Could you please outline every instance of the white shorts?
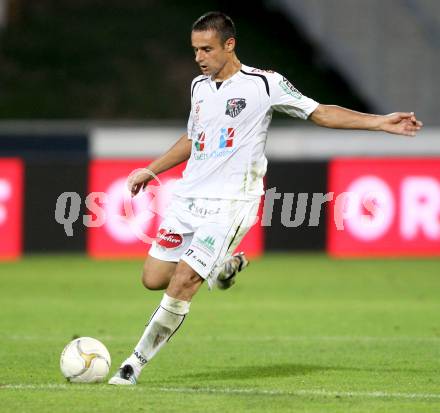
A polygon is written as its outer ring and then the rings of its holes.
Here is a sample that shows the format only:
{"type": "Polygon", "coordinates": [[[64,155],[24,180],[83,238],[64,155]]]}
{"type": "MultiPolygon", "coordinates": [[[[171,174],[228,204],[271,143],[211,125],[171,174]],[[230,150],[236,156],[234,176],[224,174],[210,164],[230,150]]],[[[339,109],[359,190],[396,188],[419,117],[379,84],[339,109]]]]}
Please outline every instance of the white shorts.
{"type": "Polygon", "coordinates": [[[161,224],[156,238],[150,250],[149,255],[160,260],[172,262],[185,261],[203,278],[208,281],[210,288],[215,281],[216,269],[226,258],[230,256],[248,231],[257,221],[258,208],[260,200],[245,201],[218,199],[183,198],[175,195],[166,211],[164,219],[161,224]]]}

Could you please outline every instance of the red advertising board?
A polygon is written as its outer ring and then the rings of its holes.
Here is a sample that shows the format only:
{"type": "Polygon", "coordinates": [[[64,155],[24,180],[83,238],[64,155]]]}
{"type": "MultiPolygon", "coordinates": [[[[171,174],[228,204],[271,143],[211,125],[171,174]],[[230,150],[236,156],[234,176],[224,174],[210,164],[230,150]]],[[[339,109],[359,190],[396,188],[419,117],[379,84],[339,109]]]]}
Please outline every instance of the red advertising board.
{"type": "Polygon", "coordinates": [[[333,201],[329,203],[327,222],[328,226],[327,237],[327,249],[330,254],[337,257],[376,256],[440,256],[440,159],[430,158],[419,159],[373,158],[371,159],[336,159],[331,162],[329,168],[329,182],[328,191],[333,194],[333,201]]]}
{"type": "MultiPolygon", "coordinates": [[[[147,187],[147,191],[131,198],[126,187],[127,176],[136,168],[142,168],[152,160],[141,161],[123,160],[91,160],[89,171],[89,186],[88,205],[91,224],[87,230],[87,250],[89,255],[95,258],[116,258],[145,257],[151,245],[151,239],[155,238],[166,207],[171,200],[174,182],[181,177],[184,166],[180,165],[160,175],[160,191],[157,182],[147,187]]],[[[261,225],[255,225],[249,232],[240,244],[239,249],[254,257],[263,253],[263,231],[261,225]]]]}
{"type": "Polygon", "coordinates": [[[23,165],[20,159],[10,158],[4,158],[0,160],[0,260],[5,259],[16,259],[22,254],[22,226],[23,194],[23,165]]]}

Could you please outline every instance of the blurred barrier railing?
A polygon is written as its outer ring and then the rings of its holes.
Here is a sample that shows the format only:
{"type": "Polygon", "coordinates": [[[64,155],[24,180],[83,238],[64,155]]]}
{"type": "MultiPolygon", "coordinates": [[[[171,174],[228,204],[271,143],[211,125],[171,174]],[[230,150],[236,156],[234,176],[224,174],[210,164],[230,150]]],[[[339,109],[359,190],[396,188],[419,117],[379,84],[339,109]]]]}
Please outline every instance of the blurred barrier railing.
{"type": "MultiPolygon", "coordinates": [[[[16,156],[28,159],[51,157],[60,158],[138,158],[158,156],[169,148],[186,130],[185,121],[167,122],[53,122],[47,121],[21,122],[0,122],[0,156],[16,156]]],[[[277,122],[270,128],[266,148],[266,154],[269,159],[330,159],[337,156],[427,156],[440,155],[440,128],[426,128],[415,138],[409,138],[380,133],[323,129],[306,123],[290,122],[277,122]]]]}

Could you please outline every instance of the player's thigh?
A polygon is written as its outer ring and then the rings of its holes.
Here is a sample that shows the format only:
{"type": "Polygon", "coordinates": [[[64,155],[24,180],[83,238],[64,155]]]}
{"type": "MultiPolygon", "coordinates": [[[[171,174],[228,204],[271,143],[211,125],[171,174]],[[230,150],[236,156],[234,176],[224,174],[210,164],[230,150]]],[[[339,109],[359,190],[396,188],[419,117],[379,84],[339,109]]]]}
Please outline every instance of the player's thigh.
{"type": "Polygon", "coordinates": [[[210,288],[214,286],[216,277],[218,273],[218,269],[227,257],[232,253],[244,236],[256,221],[259,202],[242,201],[230,204],[235,208],[224,220],[220,219],[213,221],[207,221],[205,225],[200,226],[194,234],[191,243],[185,251],[181,258],[185,262],[194,269],[197,274],[207,281],[210,288]]]}
{"type": "Polygon", "coordinates": [[[192,240],[193,234],[181,234],[175,232],[164,222],[159,230],[157,238],[153,243],[149,251],[149,254],[145,262],[144,267],[142,280],[145,287],[152,290],[158,290],[167,288],[171,278],[182,255],[186,249],[190,244],[192,240]]]}
{"type": "Polygon", "coordinates": [[[158,259],[149,255],[146,259],[144,263],[142,275],[142,282],[144,286],[148,289],[153,290],[161,290],[167,288],[172,277],[176,269],[177,263],[175,262],[171,262],[158,259]]]}

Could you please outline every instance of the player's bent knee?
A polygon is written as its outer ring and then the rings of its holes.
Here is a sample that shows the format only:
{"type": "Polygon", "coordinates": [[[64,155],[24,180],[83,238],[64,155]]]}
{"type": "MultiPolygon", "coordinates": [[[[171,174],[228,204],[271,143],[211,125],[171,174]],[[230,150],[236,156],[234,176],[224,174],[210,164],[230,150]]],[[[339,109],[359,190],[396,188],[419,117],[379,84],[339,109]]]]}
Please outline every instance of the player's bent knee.
{"type": "Polygon", "coordinates": [[[168,285],[168,281],[163,279],[162,277],[158,277],[157,275],[153,274],[149,271],[144,268],[141,279],[142,283],[146,289],[151,290],[160,290],[165,289],[168,285]]]}
{"type": "Polygon", "coordinates": [[[141,280],[144,287],[149,290],[155,290],[159,289],[158,287],[158,283],[154,280],[149,277],[149,275],[144,272],[143,272],[141,280]]]}
{"type": "Polygon", "coordinates": [[[150,290],[162,290],[167,288],[171,278],[173,275],[177,264],[173,262],[166,262],[153,258],[149,256],[146,260],[143,267],[142,276],[141,280],[144,287],[150,290]]]}

